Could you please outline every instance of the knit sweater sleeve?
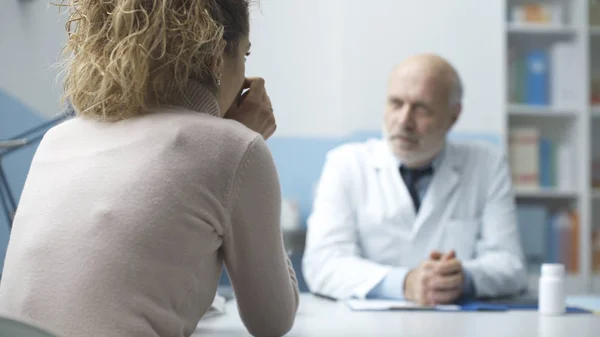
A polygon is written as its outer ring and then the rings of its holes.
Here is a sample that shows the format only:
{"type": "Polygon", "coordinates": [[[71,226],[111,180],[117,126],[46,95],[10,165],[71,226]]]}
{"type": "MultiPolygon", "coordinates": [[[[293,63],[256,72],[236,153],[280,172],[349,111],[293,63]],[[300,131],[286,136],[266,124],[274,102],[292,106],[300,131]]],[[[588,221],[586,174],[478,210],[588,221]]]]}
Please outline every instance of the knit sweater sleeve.
{"type": "Polygon", "coordinates": [[[230,225],[224,237],[223,248],[225,265],[236,295],[240,316],[249,332],[255,336],[282,336],[292,328],[298,306],[298,289],[296,277],[290,261],[285,252],[280,224],[281,196],[278,175],[270,152],[263,138],[258,135],[249,146],[236,172],[229,204],[231,219],[230,225]]]}

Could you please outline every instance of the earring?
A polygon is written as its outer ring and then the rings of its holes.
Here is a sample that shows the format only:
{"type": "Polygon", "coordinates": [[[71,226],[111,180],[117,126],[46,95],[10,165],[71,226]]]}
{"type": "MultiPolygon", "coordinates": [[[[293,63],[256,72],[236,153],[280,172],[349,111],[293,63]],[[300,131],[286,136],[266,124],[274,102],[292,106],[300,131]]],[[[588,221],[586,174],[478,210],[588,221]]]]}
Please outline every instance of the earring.
{"type": "Polygon", "coordinates": [[[221,75],[219,72],[217,79],[217,86],[220,86],[221,84],[221,75]]]}

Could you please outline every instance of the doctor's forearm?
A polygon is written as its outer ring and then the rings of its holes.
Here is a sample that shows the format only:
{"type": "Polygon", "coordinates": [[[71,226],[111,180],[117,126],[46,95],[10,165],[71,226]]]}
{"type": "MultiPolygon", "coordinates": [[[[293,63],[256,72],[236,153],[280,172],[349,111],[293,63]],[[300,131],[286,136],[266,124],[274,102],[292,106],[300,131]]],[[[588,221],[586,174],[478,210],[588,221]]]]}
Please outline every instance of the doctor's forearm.
{"type": "Polygon", "coordinates": [[[323,254],[312,254],[309,252],[305,257],[303,263],[304,277],[311,291],[317,293],[339,299],[345,299],[353,297],[363,298],[367,297],[368,293],[388,275],[392,267],[382,265],[354,256],[339,256],[324,258],[323,254]]]}
{"type": "Polygon", "coordinates": [[[367,295],[367,297],[372,298],[381,298],[396,299],[400,300],[404,299],[404,287],[409,268],[394,268],[387,274],[385,278],[370,291],[367,295]]]}
{"type": "Polygon", "coordinates": [[[525,268],[522,262],[516,257],[507,254],[497,253],[499,254],[490,253],[476,259],[464,262],[463,266],[470,275],[476,296],[480,297],[489,296],[497,296],[514,295],[525,289],[527,285],[527,276],[525,268]]]}

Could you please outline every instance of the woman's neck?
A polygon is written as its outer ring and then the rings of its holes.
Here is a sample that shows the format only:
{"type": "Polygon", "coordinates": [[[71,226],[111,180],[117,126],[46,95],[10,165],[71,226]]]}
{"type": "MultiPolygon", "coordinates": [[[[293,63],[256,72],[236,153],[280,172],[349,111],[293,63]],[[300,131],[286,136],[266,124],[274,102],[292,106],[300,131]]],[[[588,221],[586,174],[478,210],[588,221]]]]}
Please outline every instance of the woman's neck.
{"type": "Polygon", "coordinates": [[[216,116],[220,116],[220,109],[215,95],[203,84],[195,80],[189,80],[187,86],[173,95],[171,97],[166,104],[178,106],[191,110],[209,114],[216,116]]]}

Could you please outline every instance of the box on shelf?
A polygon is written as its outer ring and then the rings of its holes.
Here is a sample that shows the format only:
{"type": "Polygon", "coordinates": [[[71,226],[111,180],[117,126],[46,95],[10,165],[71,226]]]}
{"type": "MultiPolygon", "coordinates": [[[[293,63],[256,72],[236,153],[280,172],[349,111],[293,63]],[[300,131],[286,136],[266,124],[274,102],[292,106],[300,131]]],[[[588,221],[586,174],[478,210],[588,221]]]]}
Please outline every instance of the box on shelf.
{"type": "Polygon", "coordinates": [[[548,227],[548,220],[549,216],[547,208],[541,205],[519,205],[517,209],[517,216],[520,236],[522,242],[523,252],[529,271],[532,272],[539,271],[540,266],[549,259],[549,240],[543,239],[548,237],[547,231],[548,227]]]}
{"type": "Polygon", "coordinates": [[[551,59],[550,72],[550,85],[552,106],[556,107],[569,108],[577,105],[580,91],[578,86],[573,84],[580,82],[580,74],[573,70],[573,59],[578,53],[576,44],[568,42],[556,42],[548,50],[551,59]]]}
{"type": "Polygon", "coordinates": [[[600,272],[600,229],[595,229],[592,233],[592,268],[594,272],[600,272]]]}
{"type": "Polygon", "coordinates": [[[549,81],[550,61],[547,50],[536,49],[525,51],[518,51],[513,49],[509,53],[509,94],[511,102],[514,103],[541,106],[545,106],[550,104],[549,93],[550,85],[549,81]]]}
{"type": "Polygon", "coordinates": [[[540,137],[538,129],[533,127],[515,127],[510,130],[509,139],[509,157],[511,169],[512,180],[515,186],[521,188],[536,188],[540,186],[539,163],[539,141],[540,137]]]}
{"type": "Polygon", "coordinates": [[[550,216],[549,245],[549,262],[554,262],[563,263],[569,273],[579,273],[579,218],[576,212],[564,210],[550,216]]]}
{"type": "Polygon", "coordinates": [[[538,106],[552,106],[556,108],[571,108],[577,104],[578,94],[578,88],[574,85],[579,79],[577,72],[574,72],[572,66],[573,58],[576,53],[575,46],[568,42],[558,42],[546,48],[519,49],[512,46],[508,51],[507,59],[508,63],[508,97],[510,103],[538,106]]]}
{"type": "Polygon", "coordinates": [[[518,49],[514,48],[509,48],[508,51],[508,58],[507,56],[509,73],[508,76],[508,96],[509,102],[514,103],[523,103],[524,101],[523,95],[524,91],[525,73],[525,65],[524,58],[518,49]]]}
{"type": "Polygon", "coordinates": [[[555,188],[559,186],[558,177],[558,161],[557,144],[549,138],[541,136],[539,130],[535,127],[515,127],[510,130],[509,141],[509,155],[512,179],[515,187],[520,188],[555,188]]]}
{"type": "Polygon", "coordinates": [[[528,267],[529,271],[538,271],[542,263],[561,263],[565,265],[567,271],[572,274],[579,273],[579,220],[575,211],[571,210],[562,210],[557,212],[553,212],[543,205],[519,205],[517,209],[517,216],[520,236],[522,241],[523,251],[528,267]]]}
{"type": "Polygon", "coordinates": [[[592,187],[595,188],[600,188],[600,158],[593,158],[592,161],[592,173],[591,171],[592,177],[592,187]]]}
{"type": "Polygon", "coordinates": [[[592,26],[600,26],[600,0],[589,0],[589,24],[592,26]]]}
{"type": "Polygon", "coordinates": [[[600,77],[594,77],[596,78],[592,78],[591,89],[591,104],[594,105],[600,105],[600,77]]]}
{"type": "Polygon", "coordinates": [[[563,3],[545,3],[539,2],[538,3],[516,4],[511,7],[510,16],[511,22],[516,23],[554,24],[564,24],[564,14],[563,3]]]}

